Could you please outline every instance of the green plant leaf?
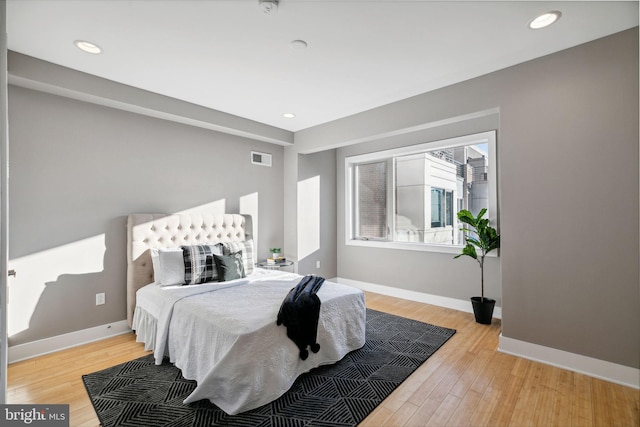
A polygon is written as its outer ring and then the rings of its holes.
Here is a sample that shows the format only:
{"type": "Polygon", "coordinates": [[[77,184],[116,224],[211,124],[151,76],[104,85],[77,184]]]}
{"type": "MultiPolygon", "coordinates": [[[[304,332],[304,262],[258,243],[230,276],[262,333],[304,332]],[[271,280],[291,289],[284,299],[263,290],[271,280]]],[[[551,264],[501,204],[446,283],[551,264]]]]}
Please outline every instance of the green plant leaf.
{"type": "Polygon", "coordinates": [[[488,252],[492,250],[500,248],[500,236],[497,236],[497,235],[491,239],[486,250],[488,252]]]}
{"type": "Polygon", "coordinates": [[[477,254],[475,248],[472,244],[468,244],[462,249],[462,253],[454,257],[454,259],[459,257],[465,255],[477,260],[478,259],[477,254]]]}
{"type": "Polygon", "coordinates": [[[462,250],[462,253],[453,258],[456,258],[466,255],[478,260],[482,266],[482,261],[487,253],[500,247],[500,237],[495,229],[490,226],[490,220],[482,217],[487,213],[487,208],[482,208],[476,217],[468,210],[462,210],[457,213],[458,220],[462,223],[467,224],[470,228],[462,228],[466,245],[462,250]],[[482,249],[479,261],[476,248],[482,249]]]}
{"type": "Polygon", "coordinates": [[[470,211],[466,210],[462,210],[458,212],[457,216],[459,221],[466,224],[470,225],[473,227],[477,226],[476,225],[476,220],[474,216],[472,215],[470,211]]]}
{"type": "Polygon", "coordinates": [[[478,240],[475,238],[470,236],[466,236],[465,239],[468,245],[469,244],[475,245],[477,247],[482,247],[482,243],[478,240]]]}

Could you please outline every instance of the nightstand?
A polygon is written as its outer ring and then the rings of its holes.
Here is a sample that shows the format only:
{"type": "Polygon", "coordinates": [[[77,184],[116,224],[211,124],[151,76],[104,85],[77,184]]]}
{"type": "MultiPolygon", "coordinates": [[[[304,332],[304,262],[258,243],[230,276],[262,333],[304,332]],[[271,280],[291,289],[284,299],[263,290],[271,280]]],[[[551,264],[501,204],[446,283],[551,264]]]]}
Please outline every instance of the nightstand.
{"type": "Polygon", "coordinates": [[[266,269],[275,270],[285,269],[289,267],[291,267],[291,272],[295,272],[293,267],[295,262],[291,261],[282,261],[271,264],[270,264],[266,261],[261,261],[257,263],[258,267],[266,269]]]}

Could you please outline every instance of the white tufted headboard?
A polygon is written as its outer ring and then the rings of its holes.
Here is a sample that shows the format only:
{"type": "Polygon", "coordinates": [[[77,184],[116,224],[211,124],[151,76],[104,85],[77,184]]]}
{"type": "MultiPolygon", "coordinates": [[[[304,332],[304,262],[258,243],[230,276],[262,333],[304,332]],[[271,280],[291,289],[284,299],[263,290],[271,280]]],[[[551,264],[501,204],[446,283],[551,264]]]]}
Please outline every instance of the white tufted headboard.
{"type": "Polygon", "coordinates": [[[136,290],[154,281],[152,264],[149,248],[175,248],[185,245],[190,245],[236,241],[243,241],[253,238],[252,220],[250,215],[230,214],[217,215],[197,214],[132,214],[128,216],[127,231],[127,319],[130,327],[132,325],[133,315],[136,304],[136,290]]]}

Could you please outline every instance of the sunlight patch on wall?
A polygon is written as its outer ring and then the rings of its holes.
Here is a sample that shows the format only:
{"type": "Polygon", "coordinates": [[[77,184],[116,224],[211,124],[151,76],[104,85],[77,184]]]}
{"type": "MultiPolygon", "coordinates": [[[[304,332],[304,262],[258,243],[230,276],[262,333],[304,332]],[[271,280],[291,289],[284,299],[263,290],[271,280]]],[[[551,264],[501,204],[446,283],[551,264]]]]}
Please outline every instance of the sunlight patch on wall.
{"type": "Polygon", "coordinates": [[[43,292],[48,284],[54,283],[63,275],[77,275],[100,272],[104,271],[105,234],[95,236],[18,258],[9,261],[10,268],[16,270],[17,275],[9,281],[9,290],[7,314],[8,335],[11,336],[29,328],[30,320],[43,292]]]}
{"type": "Polygon", "coordinates": [[[316,176],[311,178],[298,182],[297,197],[297,240],[298,252],[297,256],[298,262],[309,255],[320,249],[320,176],[316,176]]]}
{"type": "Polygon", "coordinates": [[[258,247],[259,236],[258,217],[259,198],[258,191],[250,194],[240,197],[239,202],[239,213],[242,214],[251,215],[252,219],[254,247],[255,253],[259,254],[258,247]]]}
{"type": "Polygon", "coordinates": [[[180,214],[204,214],[202,213],[217,215],[221,215],[226,213],[226,199],[222,199],[215,201],[211,202],[201,205],[183,210],[175,213],[180,214]]]}

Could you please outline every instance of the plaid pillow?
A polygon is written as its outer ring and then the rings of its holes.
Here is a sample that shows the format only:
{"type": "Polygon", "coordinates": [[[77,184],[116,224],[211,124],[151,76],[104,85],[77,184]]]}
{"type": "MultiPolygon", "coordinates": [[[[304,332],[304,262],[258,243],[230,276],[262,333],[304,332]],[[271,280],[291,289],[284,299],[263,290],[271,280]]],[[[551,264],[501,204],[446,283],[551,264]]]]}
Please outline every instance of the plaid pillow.
{"type": "Polygon", "coordinates": [[[222,255],[222,249],[220,243],[216,245],[205,245],[183,246],[181,248],[183,253],[185,281],[186,285],[199,284],[218,280],[217,271],[213,255],[222,255]]]}
{"type": "Polygon", "coordinates": [[[226,242],[222,244],[223,248],[223,255],[227,256],[233,253],[238,252],[242,252],[242,259],[245,272],[246,275],[251,274],[254,268],[255,263],[254,254],[254,243],[252,239],[241,242],[226,242]]]}

